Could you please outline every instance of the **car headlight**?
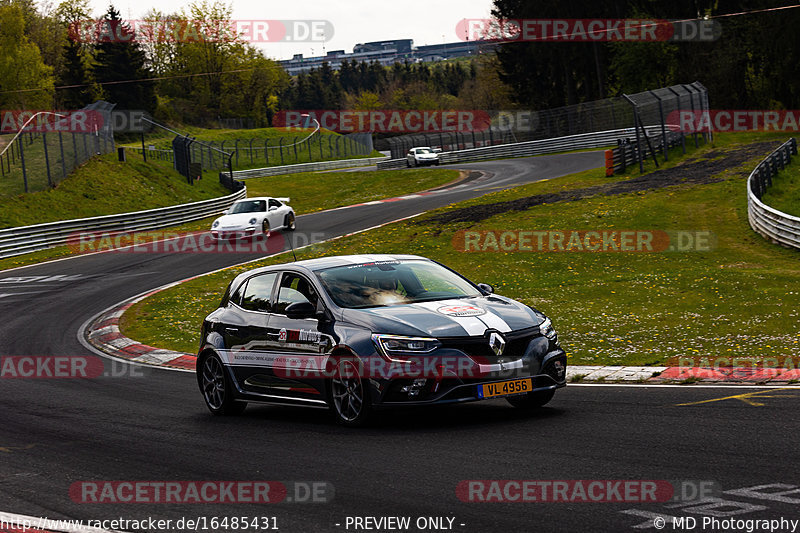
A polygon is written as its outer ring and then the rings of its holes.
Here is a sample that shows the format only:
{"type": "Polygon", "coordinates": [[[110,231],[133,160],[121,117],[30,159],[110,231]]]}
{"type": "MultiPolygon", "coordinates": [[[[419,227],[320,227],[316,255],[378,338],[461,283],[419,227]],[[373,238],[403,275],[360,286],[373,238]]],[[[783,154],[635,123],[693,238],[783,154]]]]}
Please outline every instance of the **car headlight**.
{"type": "Polygon", "coordinates": [[[436,349],[441,345],[439,341],[433,338],[415,337],[410,337],[390,335],[373,334],[372,339],[384,354],[419,354],[428,353],[436,349]]]}
{"type": "Polygon", "coordinates": [[[217,228],[219,225],[219,220],[215,220],[212,225],[212,229],[215,228],[217,228]]]}
{"type": "Polygon", "coordinates": [[[249,224],[251,225],[255,225],[257,222],[257,218],[254,217],[249,220],[249,224]]]}
{"type": "Polygon", "coordinates": [[[554,328],[550,319],[545,317],[544,321],[539,325],[540,333],[551,340],[555,339],[557,334],[554,328]]]}

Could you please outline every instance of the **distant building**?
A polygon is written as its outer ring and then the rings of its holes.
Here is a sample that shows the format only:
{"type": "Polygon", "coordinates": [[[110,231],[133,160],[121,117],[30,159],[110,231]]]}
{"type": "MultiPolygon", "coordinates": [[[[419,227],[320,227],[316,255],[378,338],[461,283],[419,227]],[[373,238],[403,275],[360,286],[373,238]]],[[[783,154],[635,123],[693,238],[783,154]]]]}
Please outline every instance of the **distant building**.
{"type": "Polygon", "coordinates": [[[325,56],[303,57],[303,54],[295,54],[292,59],[279,61],[280,65],[292,76],[321,66],[326,61],[333,70],[338,70],[345,61],[369,62],[376,61],[382,65],[388,66],[398,62],[428,62],[476,55],[482,51],[494,48],[494,44],[481,41],[463,41],[414,47],[412,39],[400,39],[356,44],[352,53],[346,53],[342,50],[328,52],[325,56]]]}

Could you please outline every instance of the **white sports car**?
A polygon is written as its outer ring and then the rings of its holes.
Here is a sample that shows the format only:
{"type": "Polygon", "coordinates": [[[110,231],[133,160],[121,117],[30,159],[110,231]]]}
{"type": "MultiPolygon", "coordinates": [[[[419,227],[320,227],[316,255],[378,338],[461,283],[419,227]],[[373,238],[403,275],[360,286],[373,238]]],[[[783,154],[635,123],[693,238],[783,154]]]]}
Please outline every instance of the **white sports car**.
{"type": "Polygon", "coordinates": [[[295,213],[292,207],[288,205],[289,198],[255,197],[237,201],[219,218],[214,221],[211,228],[212,236],[218,239],[234,239],[258,236],[268,236],[271,230],[282,229],[295,230],[295,213]]]}
{"type": "Polygon", "coordinates": [[[408,167],[416,167],[426,165],[440,165],[440,159],[439,154],[441,150],[428,147],[416,147],[409,150],[406,158],[408,167]]]}

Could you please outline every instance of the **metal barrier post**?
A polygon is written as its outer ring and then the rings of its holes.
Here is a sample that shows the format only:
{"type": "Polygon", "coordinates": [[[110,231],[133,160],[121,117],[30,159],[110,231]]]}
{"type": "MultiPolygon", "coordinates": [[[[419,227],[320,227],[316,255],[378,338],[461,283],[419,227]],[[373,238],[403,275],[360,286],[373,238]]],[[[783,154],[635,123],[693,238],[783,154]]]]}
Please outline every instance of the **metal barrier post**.
{"type": "Polygon", "coordinates": [[[633,108],[634,116],[634,126],[636,137],[636,155],[639,162],[640,172],[643,172],[643,161],[641,141],[638,126],[640,122],[639,118],[638,107],[626,94],[621,95],[626,99],[633,108]]]}
{"type": "Polygon", "coordinates": [[[47,143],[46,132],[43,132],[42,134],[45,162],[48,185],[53,188],[53,185],[50,168],[48,148],[47,147],[47,143]]]}
{"type": "Polygon", "coordinates": [[[23,179],[24,185],[24,189],[25,193],[28,193],[28,187],[26,167],[24,156],[23,139],[24,135],[17,138],[19,139],[20,159],[22,167],[23,179]]]}

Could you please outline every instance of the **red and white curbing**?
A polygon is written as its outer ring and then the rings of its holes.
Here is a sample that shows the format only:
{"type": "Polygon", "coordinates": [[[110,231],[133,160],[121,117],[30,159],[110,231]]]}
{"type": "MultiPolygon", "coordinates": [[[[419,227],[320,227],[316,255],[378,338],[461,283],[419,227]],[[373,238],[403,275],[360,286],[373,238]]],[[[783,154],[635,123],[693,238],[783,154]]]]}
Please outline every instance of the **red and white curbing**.
{"type": "MultiPolygon", "coordinates": [[[[756,368],[746,368],[734,367],[728,368],[629,366],[568,366],[567,382],[618,383],[646,383],[650,384],[692,382],[759,384],[784,384],[800,380],[800,369],[756,368]]],[[[136,303],[169,287],[163,287],[131,299],[103,313],[92,322],[86,332],[86,338],[93,347],[113,357],[127,360],[131,362],[175,369],[194,371],[197,357],[195,355],[151,347],[126,337],[119,331],[119,320],[126,310],[136,303]]]]}
{"type": "Polygon", "coordinates": [[[664,367],[600,366],[569,366],[567,373],[567,379],[572,382],[639,383],[692,383],[690,382],[761,384],[786,384],[800,380],[800,369],[743,367],[664,367]]]}
{"type": "Polygon", "coordinates": [[[126,360],[130,362],[182,370],[195,370],[196,355],[156,348],[140,343],[125,336],[120,332],[119,323],[121,316],[134,304],[168,287],[163,287],[133,298],[102,313],[91,322],[85,333],[85,338],[91,346],[100,351],[115,358],[126,360]]]}

